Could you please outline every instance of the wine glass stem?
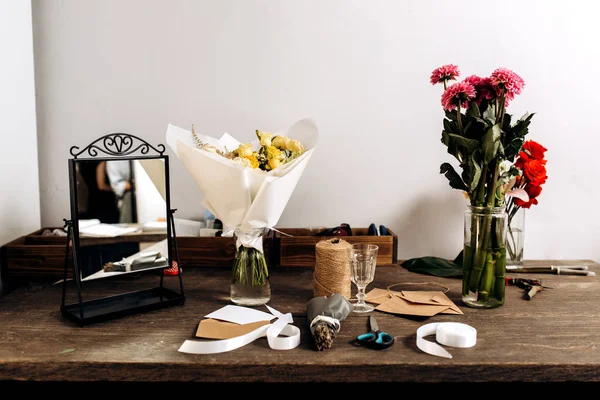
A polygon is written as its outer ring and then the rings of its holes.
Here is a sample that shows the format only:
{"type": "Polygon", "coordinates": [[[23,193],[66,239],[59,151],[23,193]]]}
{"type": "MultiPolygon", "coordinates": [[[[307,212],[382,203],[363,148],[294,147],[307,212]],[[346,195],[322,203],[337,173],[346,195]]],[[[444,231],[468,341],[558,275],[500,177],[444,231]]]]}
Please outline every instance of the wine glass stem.
{"type": "Polygon", "coordinates": [[[365,290],[365,286],[357,286],[358,290],[357,295],[357,303],[360,304],[365,304],[365,296],[366,298],[365,290]]]}

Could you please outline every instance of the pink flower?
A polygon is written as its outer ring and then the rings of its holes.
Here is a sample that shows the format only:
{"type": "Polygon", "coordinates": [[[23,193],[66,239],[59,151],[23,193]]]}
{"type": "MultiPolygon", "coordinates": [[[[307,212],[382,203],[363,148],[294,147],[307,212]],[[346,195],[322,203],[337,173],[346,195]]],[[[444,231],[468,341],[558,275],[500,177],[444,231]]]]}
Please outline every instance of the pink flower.
{"type": "Polygon", "coordinates": [[[443,83],[450,80],[455,80],[460,74],[459,70],[457,66],[452,64],[448,64],[440,67],[434,70],[431,75],[430,80],[431,84],[434,85],[438,83],[443,83]]]}
{"type": "Polygon", "coordinates": [[[502,67],[496,69],[491,76],[491,82],[498,96],[501,96],[504,92],[506,95],[506,106],[510,100],[513,100],[515,95],[520,95],[525,84],[524,80],[517,74],[506,68],[502,67]]]}
{"type": "Polygon", "coordinates": [[[476,97],[476,93],[475,88],[471,83],[464,82],[460,82],[452,85],[447,88],[444,92],[442,96],[441,102],[444,109],[448,111],[455,109],[459,105],[464,109],[468,108],[469,101],[476,97]]]}
{"type": "Polygon", "coordinates": [[[483,78],[476,75],[472,75],[464,79],[464,82],[472,84],[474,86],[476,93],[476,97],[475,101],[477,105],[481,104],[482,100],[492,100],[496,98],[496,93],[495,89],[492,84],[491,79],[487,77],[483,78]]]}

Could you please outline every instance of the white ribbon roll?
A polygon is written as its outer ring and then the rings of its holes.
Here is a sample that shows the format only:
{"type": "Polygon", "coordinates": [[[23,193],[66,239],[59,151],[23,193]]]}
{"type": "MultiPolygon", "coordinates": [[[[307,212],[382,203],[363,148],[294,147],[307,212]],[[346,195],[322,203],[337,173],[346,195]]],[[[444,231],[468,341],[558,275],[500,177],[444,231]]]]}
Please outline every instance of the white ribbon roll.
{"type": "Polygon", "coordinates": [[[297,347],[300,343],[300,329],[292,325],[293,321],[291,313],[283,314],[272,308],[267,306],[269,310],[277,319],[274,323],[262,326],[247,334],[234,338],[221,340],[201,342],[200,341],[186,340],[178,350],[180,352],[195,354],[212,354],[230,351],[244,346],[259,338],[266,336],[269,344],[270,348],[277,350],[289,350],[297,347]],[[284,337],[278,337],[281,333],[284,337]]]}
{"type": "Polygon", "coordinates": [[[424,339],[425,336],[436,334],[436,341],[442,344],[453,347],[466,348],[476,345],[477,333],[476,329],[466,324],[451,322],[445,322],[443,323],[432,323],[424,325],[417,329],[417,347],[423,351],[429,354],[452,359],[452,355],[446,350],[436,343],[424,339]]]}

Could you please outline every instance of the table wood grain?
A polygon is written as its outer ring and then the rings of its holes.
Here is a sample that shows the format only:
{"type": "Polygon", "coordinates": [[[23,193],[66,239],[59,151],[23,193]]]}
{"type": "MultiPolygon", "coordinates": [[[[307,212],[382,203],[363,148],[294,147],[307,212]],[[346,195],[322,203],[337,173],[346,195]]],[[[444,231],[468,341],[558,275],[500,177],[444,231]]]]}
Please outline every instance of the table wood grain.
{"type": "MultiPolygon", "coordinates": [[[[0,298],[0,382],[176,382],[187,383],[220,382],[344,383],[357,382],[424,383],[559,382],[600,382],[600,284],[597,277],[507,273],[508,276],[539,277],[552,288],[539,293],[530,301],[523,299],[524,291],[517,287],[507,287],[505,304],[497,309],[484,310],[468,308],[460,300],[460,280],[412,273],[398,265],[377,269],[374,282],[366,289],[383,288],[399,282],[395,290],[421,290],[427,288],[410,283],[437,282],[449,287],[448,296],[460,307],[465,315],[440,315],[429,318],[408,317],[375,311],[380,327],[395,336],[396,344],[381,352],[352,345],[353,338],[367,329],[367,316],[352,314],[342,322],[342,328],[330,349],[317,351],[311,338],[306,313],[306,305],[313,295],[313,268],[272,268],[271,273],[272,297],[269,305],[284,313],[291,312],[301,332],[301,346],[287,351],[270,350],[265,337],[231,352],[209,355],[179,354],[178,349],[185,340],[193,339],[197,325],[204,315],[229,303],[229,270],[222,268],[187,268],[183,272],[186,301],[184,305],[143,313],[81,327],[63,318],[60,313],[61,285],[34,283],[21,287],[0,298]],[[440,358],[422,352],[416,346],[416,329],[426,323],[451,321],[465,323],[477,328],[477,345],[468,349],[448,348],[453,359],[440,358]]],[[[147,271],[135,276],[87,282],[84,294],[89,298],[153,287],[159,279],[156,271],[147,271]]],[[[588,265],[591,270],[600,273],[600,265],[590,260],[528,261],[526,265],[588,265]]],[[[166,286],[177,288],[177,277],[165,277],[166,286]]]]}

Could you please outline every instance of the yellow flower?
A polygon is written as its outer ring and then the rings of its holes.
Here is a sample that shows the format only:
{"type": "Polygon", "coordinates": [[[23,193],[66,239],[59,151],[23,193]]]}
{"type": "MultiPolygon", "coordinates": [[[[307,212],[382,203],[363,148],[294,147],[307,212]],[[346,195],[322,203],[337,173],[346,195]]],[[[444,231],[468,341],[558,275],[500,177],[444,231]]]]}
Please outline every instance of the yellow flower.
{"type": "Polygon", "coordinates": [[[297,140],[288,139],[286,142],[286,148],[291,151],[294,152],[304,152],[304,146],[297,140]]]}
{"type": "Polygon", "coordinates": [[[286,143],[288,139],[284,136],[278,135],[280,136],[276,136],[272,141],[272,145],[280,149],[285,150],[286,148],[286,143]]]}
{"type": "Polygon", "coordinates": [[[260,141],[260,145],[266,147],[271,146],[272,142],[273,134],[272,134],[268,132],[263,132],[256,130],[256,133],[260,141]]]}
{"type": "Polygon", "coordinates": [[[271,160],[274,159],[281,161],[284,157],[284,155],[281,150],[280,150],[276,147],[272,145],[266,148],[267,154],[267,159],[271,160]]]}
{"type": "Polygon", "coordinates": [[[250,166],[255,169],[259,167],[259,162],[255,154],[255,152],[253,155],[243,157],[246,159],[250,162],[250,166]]]}
{"type": "Polygon", "coordinates": [[[280,166],[281,162],[279,159],[275,158],[271,158],[268,163],[270,167],[271,171],[279,166],[280,166]]]}
{"type": "Polygon", "coordinates": [[[244,144],[240,144],[238,148],[234,152],[237,156],[242,157],[246,157],[252,155],[252,146],[249,142],[244,144]]]}

